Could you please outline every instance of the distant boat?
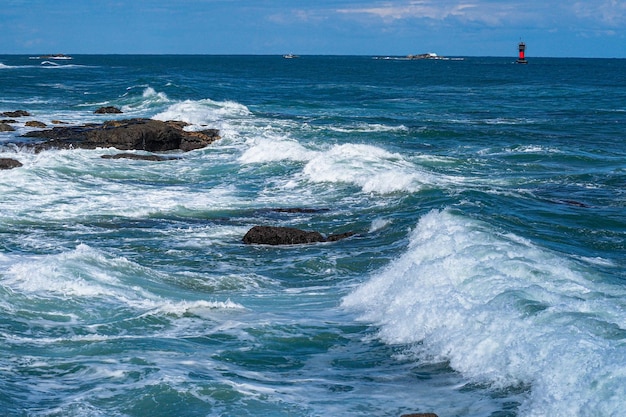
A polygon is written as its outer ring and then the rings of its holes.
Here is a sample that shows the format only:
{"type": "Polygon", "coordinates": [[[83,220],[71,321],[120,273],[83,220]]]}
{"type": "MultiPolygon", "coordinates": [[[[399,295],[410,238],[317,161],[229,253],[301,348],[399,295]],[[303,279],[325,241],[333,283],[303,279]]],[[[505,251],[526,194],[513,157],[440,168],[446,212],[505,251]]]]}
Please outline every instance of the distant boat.
{"type": "Polygon", "coordinates": [[[288,59],[300,58],[299,57],[298,55],[290,54],[292,53],[283,55],[283,58],[288,59]]]}

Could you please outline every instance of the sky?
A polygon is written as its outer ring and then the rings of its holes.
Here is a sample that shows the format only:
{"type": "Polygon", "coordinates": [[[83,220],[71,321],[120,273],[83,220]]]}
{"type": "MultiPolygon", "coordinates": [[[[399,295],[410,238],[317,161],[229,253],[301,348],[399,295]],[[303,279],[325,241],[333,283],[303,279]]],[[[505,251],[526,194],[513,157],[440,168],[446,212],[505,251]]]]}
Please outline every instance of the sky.
{"type": "Polygon", "coordinates": [[[433,52],[443,56],[516,56],[519,40],[526,42],[526,57],[587,57],[626,58],[626,0],[169,0],[0,0],[0,54],[280,54],[291,53],[303,55],[405,55],[433,52]]]}

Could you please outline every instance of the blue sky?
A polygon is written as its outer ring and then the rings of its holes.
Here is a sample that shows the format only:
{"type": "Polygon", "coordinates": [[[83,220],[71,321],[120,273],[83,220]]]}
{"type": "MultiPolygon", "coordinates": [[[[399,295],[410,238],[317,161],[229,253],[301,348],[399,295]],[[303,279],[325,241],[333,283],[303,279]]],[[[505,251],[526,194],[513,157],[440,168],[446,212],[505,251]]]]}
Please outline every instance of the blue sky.
{"type": "Polygon", "coordinates": [[[3,0],[0,10],[0,54],[86,53],[205,54],[321,54],[402,55],[432,52],[447,56],[514,56],[519,39],[527,43],[527,56],[580,57],[611,57],[626,58],[626,0],[306,0],[3,0]]]}

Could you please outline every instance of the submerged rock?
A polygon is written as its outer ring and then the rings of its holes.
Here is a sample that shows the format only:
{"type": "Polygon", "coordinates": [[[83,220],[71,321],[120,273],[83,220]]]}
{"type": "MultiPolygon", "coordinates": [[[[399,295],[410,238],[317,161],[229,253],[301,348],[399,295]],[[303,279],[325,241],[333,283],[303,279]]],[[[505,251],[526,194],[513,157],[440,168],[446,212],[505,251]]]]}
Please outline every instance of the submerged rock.
{"type": "Polygon", "coordinates": [[[29,127],[42,128],[44,128],[48,126],[44,123],[39,121],[33,120],[31,121],[27,121],[25,124],[25,126],[29,127]]]}
{"type": "Polygon", "coordinates": [[[253,226],[246,234],[243,238],[243,242],[247,244],[282,245],[288,245],[323,242],[332,242],[354,235],[354,233],[350,232],[338,235],[332,235],[326,238],[318,232],[314,231],[307,231],[295,228],[286,227],[264,226],[253,226]]]}
{"type": "Polygon", "coordinates": [[[23,117],[30,116],[30,113],[26,111],[22,110],[17,110],[15,111],[10,111],[4,112],[3,111],[2,116],[7,117],[23,117]]]}
{"type": "Polygon", "coordinates": [[[28,147],[33,147],[37,151],[56,148],[73,148],[94,149],[98,147],[112,147],[122,150],[141,150],[153,152],[176,150],[188,151],[205,147],[220,138],[218,129],[210,129],[198,132],[188,132],[182,129],[187,125],[183,122],[165,122],[157,120],[137,118],[124,120],[110,121],[100,124],[94,124],[78,126],[61,126],[39,131],[33,131],[26,133],[23,137],[44,139],[44,141],[33,144],[24,144],[28,147]]]}
{"type": "Polygon", "coordinates": [[[173,158],[168,158],[157,155],[152,154],[148,155],[143,154],[119,153],[120,154],[106,155],[102,155],[101,158],[104,159],[129,159],[136,160],[157,161],[165,161],[173,158]]]}
{"type": "Polygon", "coordinates": [[[20,162],[14,159],[10,158],[0,158],[0,170],[6,170],[15,168],[23,166],[24,165],[20,162]]]}
{"type": "Polygon", "coordinates": [[[119,108],[112,106],[103,106],[105,107],[101,107],[94,111],[95,114],[119,114],[123,113],[119,108]]]}

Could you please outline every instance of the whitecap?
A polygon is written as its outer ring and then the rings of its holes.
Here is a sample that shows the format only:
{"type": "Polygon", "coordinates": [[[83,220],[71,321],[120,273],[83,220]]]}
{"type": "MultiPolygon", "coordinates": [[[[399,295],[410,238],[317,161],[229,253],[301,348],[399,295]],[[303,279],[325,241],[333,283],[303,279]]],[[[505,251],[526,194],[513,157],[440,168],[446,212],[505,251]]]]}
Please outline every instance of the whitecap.
{"type": "Polygon", "coordinates": [[[446,211],[433,211],[422,217],[412,233],[407,252],[343,299],[343,306],[360,313],[360,319],[378,325],[380,338],[388,343],[412,344],[419,360],[448,361],[452,367],[474,382],[500,388],[530,386],[527,398],[520,408],[522,415],[618,415],[624,407],[621,399],[626,398],[626,348],[624,344],[626,337],[626,310],[622,300],[626,299],[626,291],[619,287],[602,284],[587,275],[591,273],[571,261],[534,245],[526,239],[500,234],[486,224],[446,211]]]}

